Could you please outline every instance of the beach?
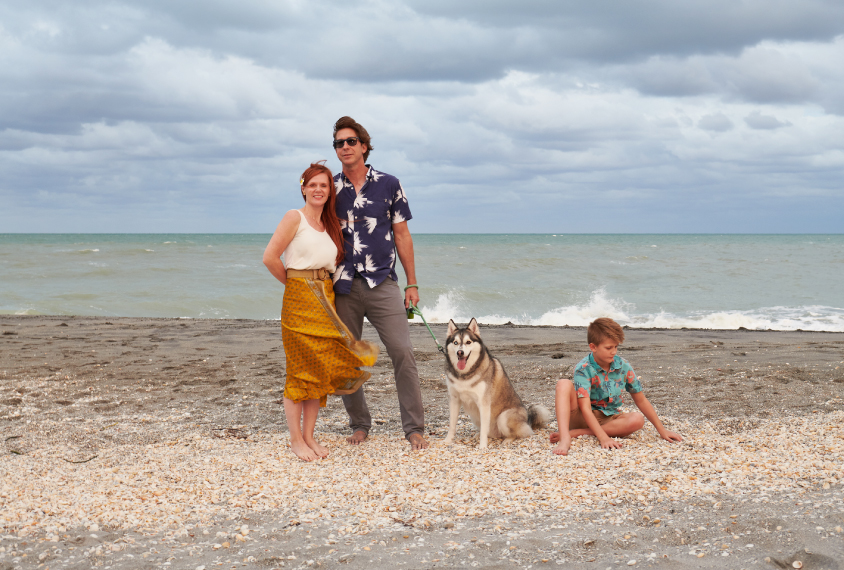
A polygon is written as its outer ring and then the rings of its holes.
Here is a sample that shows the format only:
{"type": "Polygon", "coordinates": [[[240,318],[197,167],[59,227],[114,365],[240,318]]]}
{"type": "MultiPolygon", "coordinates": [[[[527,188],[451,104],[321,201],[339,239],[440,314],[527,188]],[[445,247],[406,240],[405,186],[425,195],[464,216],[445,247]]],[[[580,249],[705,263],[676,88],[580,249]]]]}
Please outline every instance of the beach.
{"type": "MultiPolygon", "coordinates": [[[[278,321],[0,315],[0,568],[283,568],[344,566],[350,568],[530,567],[789,568],[837,568],[844,565],[844,348],[843,332],[663,329],[629,329],[619,354],[630,361],[665,425],[685,437],[682,444],[663,442],[649,424],[616,451],[601,450],[593,437],[576,440],[568,457],[553,456],[548,438],[556,423],[527,439],[477,450],[477,431],[463,414],[455,446],[442,446],[449,418],[443,359],[424,325],[410,326],[421,378],[430,449],[414,453],[404,441],[390,363],[382,355],[364,389],[375,422],[369,440],[359,447],[346,446],[347,418],[339,398],[330,398],[315,429],[331,454],[324,460],[305,465],[287,451],[283,409],[284,357],[278,321]]],[[[506,325],[482,326],[483,339],[505,367],[521,399],[553,409],[554,386],[586,353],[585,328],[506,325]]],[[[437,339],[445,341],[445,324],[434,324],[437,339]]],[[[378,342],[368,324],[363,338],[378,342]]]]}

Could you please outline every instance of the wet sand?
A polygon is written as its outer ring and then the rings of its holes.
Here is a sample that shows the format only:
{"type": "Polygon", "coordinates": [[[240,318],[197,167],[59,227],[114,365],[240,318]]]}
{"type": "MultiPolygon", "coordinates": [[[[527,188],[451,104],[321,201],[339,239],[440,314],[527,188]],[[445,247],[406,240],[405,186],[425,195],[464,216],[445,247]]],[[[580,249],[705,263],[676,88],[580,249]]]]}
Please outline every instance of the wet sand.
{"type": "MultiPolygon", "coordinates": [[[[0,316],[0,475],[0,568],[142,568],[285,567],[446,567],[614,567],[618,565],[715,568],[790,567],[797,560],[806,568],[844,568],[842,421],[844,417],[844,333],[684,330],[629,330],[621,352],[641,375],[645,393],[669,426],[688,440],[677,446],[660,441],[649,426],[617,452],[600,451],[594,439],[576,440],[569,458],[554,458],[546,438],[554,426],[510,447],[495,443],[487,453],[477,451],[477,434],[467,421],[461,424],[456,448],[441,447],[449,415],[442,359],[424,325],[412,325],[432,449],[412,454],[404,441],[389,361],[379,361],[365,389],[375,422],[371,439],[358,449],[345,446],[346,416],[339,399],[331,398],[316,427],[333,453],[322,465],[303,465],[285,451],[286,428],[281,403],[285,360],[277,321],[0,316]],[[339,499],[344,473],[349,473],[347,502],[339,499]],[[299,485],[310,477],[321,483],[315,488],[299,485]],[[379,488],[379,480],[407,489],[379,488]],[[152,480],[160,491],[142,493],[152,480]],[[385,466],[400,466],[395,474],[384,474],[385,466]]],[[[485,341],[504,365],[523,400],[553,408],[553,385],[587,352],[583,328],[482,326],[485,341]]],[[[440,342],[445,340],[445,325],[433,325],[440,342]]],[[[372,328],[365,329],[366,339],[378,341],[372,328]]]]}

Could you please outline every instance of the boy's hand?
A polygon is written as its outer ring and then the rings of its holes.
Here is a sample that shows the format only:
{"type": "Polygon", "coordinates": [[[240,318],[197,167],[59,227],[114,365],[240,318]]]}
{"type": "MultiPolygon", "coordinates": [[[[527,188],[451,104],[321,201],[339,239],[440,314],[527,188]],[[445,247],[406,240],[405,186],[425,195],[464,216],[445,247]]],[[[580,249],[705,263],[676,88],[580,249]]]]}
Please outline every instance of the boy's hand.
{"type": "Polygon", "coordinates": [[[660,433],[660,435],[663,439],[673,443],[682,442],[683,438],[678,434],[669,430],[665,430],[660,433]]]}
{"type": "Polygon", "coordinates": [[[605,439],[600,440],[600,442],[602,449],[621,449],[623,446],[622,442],[621,442],[609,437],[605,439]]]}

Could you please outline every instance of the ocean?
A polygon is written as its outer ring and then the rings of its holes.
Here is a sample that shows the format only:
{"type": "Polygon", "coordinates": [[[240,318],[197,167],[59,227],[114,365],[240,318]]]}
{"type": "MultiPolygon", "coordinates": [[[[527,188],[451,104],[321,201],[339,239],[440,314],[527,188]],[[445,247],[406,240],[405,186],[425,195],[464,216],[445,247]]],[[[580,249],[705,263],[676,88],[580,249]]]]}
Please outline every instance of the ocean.
{"type": "MultiPolygon", "coordinates": [[[[608,316],[629,327],[844,331],[844,235],[748,235],[420,234],[413,235],[422,311],[429,322],[466,321],[475,316],[482,324],[564,325],[583,326],[599,316],[608,316]]],[[[0,314],[205,318],[280,319],[283,289],[260,262],[269,234],[0,234],[0,314]]]]}

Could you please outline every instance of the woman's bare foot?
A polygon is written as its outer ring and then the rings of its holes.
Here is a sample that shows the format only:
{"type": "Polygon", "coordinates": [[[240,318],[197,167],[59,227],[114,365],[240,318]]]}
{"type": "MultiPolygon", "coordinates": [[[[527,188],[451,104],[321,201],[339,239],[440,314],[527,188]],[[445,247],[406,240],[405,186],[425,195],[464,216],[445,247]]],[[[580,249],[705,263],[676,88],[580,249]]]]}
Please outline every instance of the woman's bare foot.
{"type": "Polygon", "coordinates": [[[346,438],[347,443],[351,445],[358,445],[368,438],[368,433],[362,430],[357,430],[350,436],[346,438]]]}
{"type": "Polygon", "coordinates": [[[557,436],[555,441],[555,439],[550,440],[553,442],[559,441],[558,445],[552,450],[554,454],[561,455],[567,455],[570,448],[571,442],[571,437],[569,433],[561,436],[559,432],[556,432],[550,437],[557,436]]]}
{"type": "Polygon", "coordinates": [[[317,454],[303,441],[299,441],[295,442],[291,442],[290,447],[291,450],[297,457],[306,462],[314,461],[318,458],[317,454]]]}
{"type": "Polygon", "coordinates": [[[412,433],[406,437],[411,445],[413,450],[420,450],[429,448],[429,443],[421,434],[417,433],[412,433]]]}
{"type": "Polygon", "coordinates": [[[311,440],[306,440],[306,444],[316,453],[319,458],[324,458],[328,456],[329,452],[328,448],[324,447],[317,441],[313,439],[309,439],[311,440]]]}

